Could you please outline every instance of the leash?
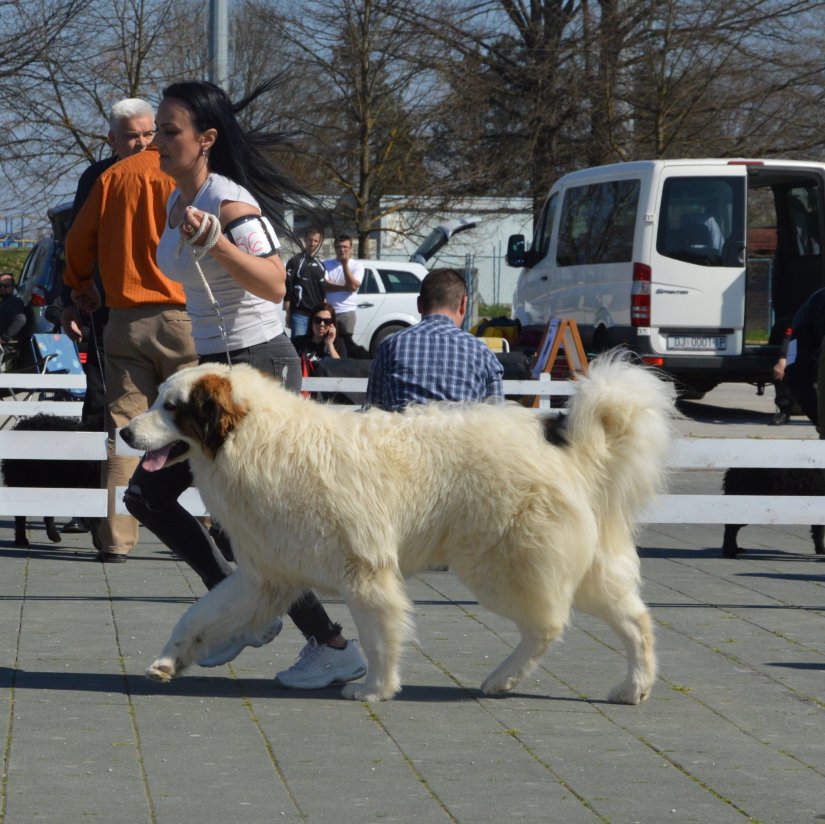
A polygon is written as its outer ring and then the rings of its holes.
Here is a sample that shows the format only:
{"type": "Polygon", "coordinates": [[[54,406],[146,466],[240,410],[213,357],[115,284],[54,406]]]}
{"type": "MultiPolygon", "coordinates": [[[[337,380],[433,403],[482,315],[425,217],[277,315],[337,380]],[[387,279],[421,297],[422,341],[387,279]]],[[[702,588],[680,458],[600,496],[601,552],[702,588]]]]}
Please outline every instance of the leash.
{"type": "Polygon", "coordinates": [[[192,255],[194,265],[208,300],[216,314],[220,332],[226,352],[227,364],[231,365],[228,337],[220,305],[214,296],[199,262],[218,241],[222,231],[219,219],[216,215],[201,211],[201,224],[195,229],[187,225],[186,234],[181,234],[176,251],[176,257],[180,257],[187,242],[192,255]],[[203,245],[197,245],[197,241],[207,233],[203,245]]]}
{"type": "Polygon", "coordinates": [[[101,357],[101,351],[95,327],[94,318],[94,313],[91,313],[89,326],[91,342],[95,352],[97,364],[97,368],[100,375],[101,382],[105,399],[106,388],[106,384],[103,359],[101,357]]]}

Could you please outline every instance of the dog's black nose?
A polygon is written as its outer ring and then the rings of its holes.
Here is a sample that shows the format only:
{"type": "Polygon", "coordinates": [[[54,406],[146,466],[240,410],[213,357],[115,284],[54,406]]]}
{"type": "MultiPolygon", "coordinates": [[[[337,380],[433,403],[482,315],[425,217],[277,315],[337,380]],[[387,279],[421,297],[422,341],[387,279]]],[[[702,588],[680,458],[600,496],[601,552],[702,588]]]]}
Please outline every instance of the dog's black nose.
{"type": "Polygon", "coordinates": [[[135,446],[134,440],[134,436],[128,425],[120,429],[119,432],[120,436],[125,443],[131,447],[135,446]]]}

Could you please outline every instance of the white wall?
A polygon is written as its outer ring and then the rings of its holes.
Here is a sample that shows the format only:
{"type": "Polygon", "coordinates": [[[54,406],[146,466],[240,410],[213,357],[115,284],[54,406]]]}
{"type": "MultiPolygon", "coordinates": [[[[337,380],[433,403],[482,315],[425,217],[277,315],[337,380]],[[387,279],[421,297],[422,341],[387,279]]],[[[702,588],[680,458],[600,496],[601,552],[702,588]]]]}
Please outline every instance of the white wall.
{"type": "MultiPolygon", "coordinates": [[[[504,261],[508,237],[512,234],[524,234],[528,241],[532,236],[532,201],[528,198],[469,198],[433,216],[422,217],[421,213],[408,209],[391,214],[383,219],[376,257],[383,259],[399,259],[408,260],[418,245],[438,223],[454,218],[472,216],[479,219],[479,225],[456,236],[427,265],[429,269],[438,266],[451,266],[463,269],[468,258],[477,272],[479,298],[481,302],[510,304],[519,270],[508,267],[504,261]]],[[[385,207],[393,198],[385,198],[381,205],[385,207]]]]}

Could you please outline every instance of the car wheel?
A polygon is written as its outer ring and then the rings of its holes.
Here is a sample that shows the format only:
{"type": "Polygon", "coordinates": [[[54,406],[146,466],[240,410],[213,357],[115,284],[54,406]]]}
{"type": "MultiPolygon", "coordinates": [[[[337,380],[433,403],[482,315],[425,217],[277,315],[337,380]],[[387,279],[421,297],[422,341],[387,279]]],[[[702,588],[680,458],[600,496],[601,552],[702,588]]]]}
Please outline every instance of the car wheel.
{"type": "Polygon", "coordinates": [[[383,340],[395,333],[403,329],[408,328],[406,324],[390,324],[379,329],[374,335],[370,345],[370,356],[374,357],[376,350],[383,340]]]}

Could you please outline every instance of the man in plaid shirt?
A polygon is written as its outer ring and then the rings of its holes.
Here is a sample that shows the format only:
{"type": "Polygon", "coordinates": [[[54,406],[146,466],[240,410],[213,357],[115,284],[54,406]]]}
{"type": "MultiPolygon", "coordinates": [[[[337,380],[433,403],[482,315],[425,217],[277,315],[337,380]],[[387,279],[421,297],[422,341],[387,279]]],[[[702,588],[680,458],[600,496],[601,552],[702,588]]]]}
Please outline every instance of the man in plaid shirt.
{"type": "Polygon", "coordinates": [[[423,318],[420,323],[396,333],[383,341],[377,351],[371,368],[364,407],[376,406],[389,411],[400,411],[410,404],[437,400],[458,401],[480,401],[490,397],[503,398],[502,376],[504,368],[486,344],[460,328],[467,309],[467,289],[463,277],[454,269],[442,268],[431,271],[423,280],[417,307],[423,318]]]}

